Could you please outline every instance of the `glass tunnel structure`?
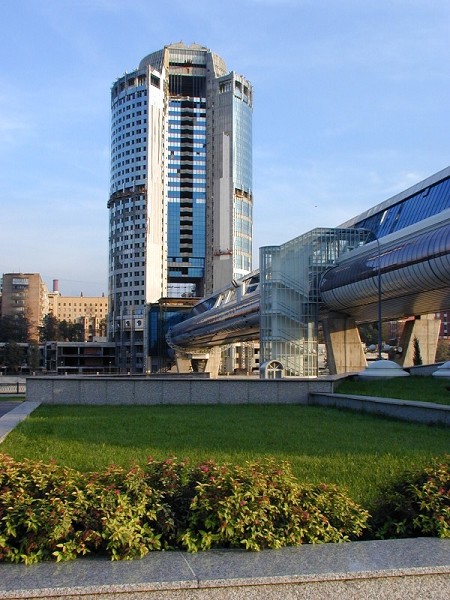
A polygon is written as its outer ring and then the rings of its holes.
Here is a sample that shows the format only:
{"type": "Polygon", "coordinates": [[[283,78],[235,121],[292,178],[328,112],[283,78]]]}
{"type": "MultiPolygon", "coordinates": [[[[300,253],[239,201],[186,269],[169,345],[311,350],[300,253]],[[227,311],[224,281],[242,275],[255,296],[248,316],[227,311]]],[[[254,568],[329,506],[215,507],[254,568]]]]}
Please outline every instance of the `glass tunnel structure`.
{"type": "Polygon", "coordinates": [[[434,313],[450,309],[450,167],[333,229],[317,228],[279,246],[268,246],[260,249],[260,269],[199,302],[187,319],[170,330],[167,340],[174,349],[205,348],[246,340],[260,340],[261,363],[271,359],[280,360],[288,376],[317,376],[318,322],[328,315],[336,313],[360,322],[375,322],[381,300],[384,320],[434,313]]]}
{"type": "Polygon", "coordinates": [[[378,276],[381,276],[383,316],[387,319],[394,320],[410,315],[420,315],[444,310],[450,306],[450,209],[434,217],[383,238],[383,244],[373,242],[343,258],[338,265],[325,272],[322,278],[320,290],[324,310],[334,310],[351,316],[358,322],[376,321],[378,299],[377,294],[378,276]]]}
{"type": "Polygon", "coordinates": [[[373,239],[373,234],[366,230],[317,228],[280,246],[263,247],[260,251],[260,270],[234,282],[228,287],[201,301],[193,308],[190,318],[176,325],[169,331],[168,342],[174,349],[208,347],[259,339],[261,362],[266,362],[275,356],[283,365],[286,375],[316,376],[318,368],[317,341],[320,297],[319,293],[320,277],[323,271],[335,263],[339,256],[373,239]]]}

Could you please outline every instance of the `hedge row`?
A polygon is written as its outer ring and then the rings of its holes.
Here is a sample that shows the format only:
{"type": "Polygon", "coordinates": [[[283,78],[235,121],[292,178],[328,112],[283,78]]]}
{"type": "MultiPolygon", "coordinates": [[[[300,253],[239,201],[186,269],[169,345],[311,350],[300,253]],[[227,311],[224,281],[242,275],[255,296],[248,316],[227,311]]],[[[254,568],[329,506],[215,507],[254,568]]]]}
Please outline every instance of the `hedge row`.
{"type": "Polygon", "coordinates": [[[298,484],[287,462],[279,465],[272,460],[244,466],[218,465],[211,461],[196,466],[176,459],[161,461],[149,460],[145,467],[134,467],[130,471],[113,465],[103,472],[84,474],[57,465],[26,460],[20,463],[0,453],[0,561],[33,563],[43,560],[69,560],[89,553],[106,555],[114,560],[141,557],[152,550],[184,549],[192,552],[214,548],[243,548],[254,550],[306,543],[337,542],[357,539],[369,532],[373,537],[431,534],[449,537],[449,461],[420,476],[421,488],[417,488],[417,481],[411,475],[403,488],[385,494],[385,503],[380,502],[371,521],[368,513],[334,485],[298,484]],[[402,493],[409,498],[407,519],[399,511],[407,505],[401,502],[402,493]],[[414,523],[400,528],[397,521],[414,523]],[[392,501],[399,512],[392,512],[392,501]],[[390,519],[387,527],[386,510],[390,519]]]}
{"type": "Polygon", "coordinates": [[[387,487],[381,490],[378,500],[371,509],[371,516],[367,526],[370,537],[381,539],[404,538],[427,536],[445,538],[450,538],[450,455],[446,455],[443,459],[433,461],[430,465],[420,471],[404,473],[399,479],[387,487]]]}
{"type": "Polygon", "coordinates": [[[114,559],[125,559],[143,556],[151,550],[180,548],[193,551],[217,547],[242,547],[252,550],[312,542],[336,542],[360,536],[368,515],[335,486],[298,485],[286,463],[280,467],[270,460],[261,465],[223,466],[210,462],[195,466],[178,460],[155,461],[150,459],[144,468],[136,467],[128,471],[114,466],[101,473],[83,474],[54,464],[26,461],[21,463],[0,455],[0,560],[31,563],[47,559],[65,560],[89,553],[103,553],[114,559]]]}

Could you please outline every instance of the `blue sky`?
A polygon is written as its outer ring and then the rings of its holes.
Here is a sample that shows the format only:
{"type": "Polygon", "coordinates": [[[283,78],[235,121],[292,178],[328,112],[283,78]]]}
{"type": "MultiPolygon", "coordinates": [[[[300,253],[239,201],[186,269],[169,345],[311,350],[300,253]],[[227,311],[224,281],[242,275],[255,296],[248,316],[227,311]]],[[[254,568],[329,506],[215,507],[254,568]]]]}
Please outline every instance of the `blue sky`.
{"type": "Polygon", "coordinates": [[[136,67],[144,56],[172,42],[201,43],[222,56],[230,69],[245,75],[254,85],[254,253],[256,266],[259,246],[280,244],[317,226],[334,227],[450,164],[449,110],[450,106],[450,1],[441,0],[16,0],[2,0],[2,18],[0,86],[0,272],[40,272],[49,287],[58,278],[63,295],[99,295],[107,290],[108,214],[106,206],[109,189],[110,86],[116,78],[136,67]]]}

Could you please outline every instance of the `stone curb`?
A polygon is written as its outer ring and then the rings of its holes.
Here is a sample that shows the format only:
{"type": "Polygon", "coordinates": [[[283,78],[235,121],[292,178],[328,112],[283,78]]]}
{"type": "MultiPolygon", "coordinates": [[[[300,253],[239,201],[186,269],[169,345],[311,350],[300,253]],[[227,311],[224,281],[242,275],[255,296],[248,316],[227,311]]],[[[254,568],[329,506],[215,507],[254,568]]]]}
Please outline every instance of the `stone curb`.
{"type": "Polygon", "coordinates": [[[16,425],[22,421],[41,404],[40,402],[28,401],[24,401],[0,418],[0,443],[4,440],[9,433],[16,427],[16,425]]]}
{"type": "Polygon", "coordinates": [[[0,598],[17,599],[47,598],[51,599],[79,598],[103,600],[165,599],[214,599],[237,598],[262,599],[311,598],[315,600],[323,598],[408,598],[447,599],[450,595],[450,541],[434,538],[411,539],[310,545],[257,552],[248,552],[241,550],[215,550],[191,554],[177,551],[154,552],[139,560],[116,562],[98,558],[79,559],[68,563],[42,563],[30,566],[0,563],[0,598]]]}

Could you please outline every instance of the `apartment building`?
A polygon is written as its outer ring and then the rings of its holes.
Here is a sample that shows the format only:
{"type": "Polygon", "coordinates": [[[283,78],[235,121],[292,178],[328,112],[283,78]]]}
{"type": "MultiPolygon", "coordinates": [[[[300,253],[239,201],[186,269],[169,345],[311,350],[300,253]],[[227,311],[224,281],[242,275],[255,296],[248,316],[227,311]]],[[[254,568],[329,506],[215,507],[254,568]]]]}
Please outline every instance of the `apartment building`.
{"type": "Polygon", "coordinates": [[[38,273],[7,273],[3,275],[2,292],[1,316],[14,316],[18,315],[26,317],[29,321],[30,325],[29,335],[31,340],[38,341],[39,337],[39,328],[45,315],[49,313],[49,292],[47,286],[38,273]]]}

